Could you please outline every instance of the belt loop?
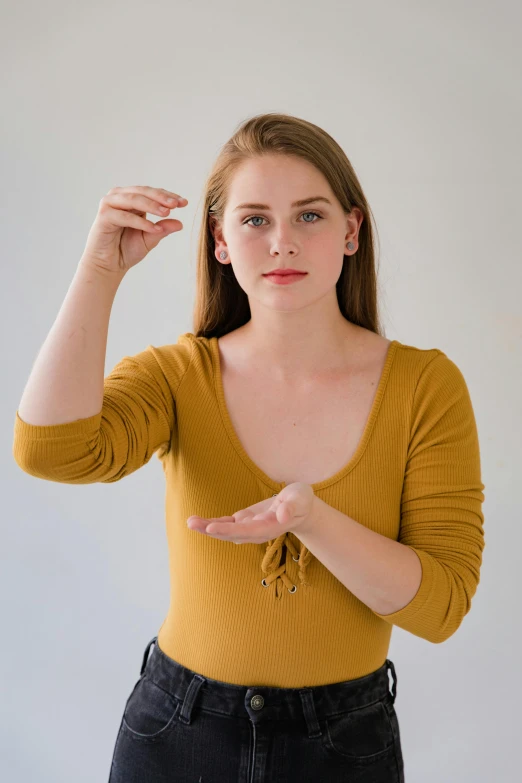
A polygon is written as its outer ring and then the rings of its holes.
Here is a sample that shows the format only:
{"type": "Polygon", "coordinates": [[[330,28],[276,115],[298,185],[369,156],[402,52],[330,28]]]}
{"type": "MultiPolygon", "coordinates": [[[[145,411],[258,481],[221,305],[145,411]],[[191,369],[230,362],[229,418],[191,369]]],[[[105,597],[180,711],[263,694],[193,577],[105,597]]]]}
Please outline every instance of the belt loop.
{"type": "Polygon", "coordinates": [[[307,726],[309,738],[315,738],[321,736],[322,734],[316,713],[312,689],[301,689],[299,693],[302,703],[303,711],[307,726]]]}
{"type": "Polygon", "coordinates": [[[195,673],[192,678],[188,687],[178,716],[178,720],[186,725],[191,724],[192,711],[200,689],[207,679],[200,675],[195,673]]]}
{"type": "Polygon", "coordinates": [[[393,680],[392,693],[392,702],[394,703],[396,698],[397,690],[397,677],[394,664],[390,659],[386,659],[386,664],[387,670],[390,669],[392,673],[393,680]]]}
{"type": "Polygon", "coordinates": [[[144,652],[142,664],[140,672],[140,677],[144,673],[147,661],[150,648],[157,638],[157,636],[155,636],[148,644],[144,652]]]}

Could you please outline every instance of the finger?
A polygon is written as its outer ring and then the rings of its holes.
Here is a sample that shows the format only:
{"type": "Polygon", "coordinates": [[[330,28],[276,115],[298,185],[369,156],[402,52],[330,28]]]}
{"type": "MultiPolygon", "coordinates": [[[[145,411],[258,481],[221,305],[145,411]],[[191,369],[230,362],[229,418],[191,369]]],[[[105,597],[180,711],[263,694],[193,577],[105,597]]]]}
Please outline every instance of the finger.
{"type": "Polygon", "coordinates": [[[206,527],[206,532],[211,535],[222,536],[230,540],[234,538],[248,541],[259,537],[263,538],[267,531],[267,524],[262,522],[254,525],[251,518],[242,522],[238,522],[233,524],[227,523],[212,523],[206,527]]]}
{"type": "Polygon", "coordinates": [[[166,217],[179,203],[168,204],[165,199],[161,200],[161,197],[154,199],[147,196],[141,193],[126,189],[118,192],[111,192],[104,198],[112,208],[119,209],[123,209],[129,212],[144,216],[148,213],[166,217]]]}
{"type": "MultiPolygon", "coordinates": [[[[126,210],[120,207],[111,206],[109,202],[105,201],[100,208],[106,213],[111,224],[123,227],[128,227],[156,234],[160,233],[155,227],[156,224],[152,221],[149,221],[143,217],[144,212],[139,212],[126,210]]],[[[177,221],[177,226],[182,226],[181,222],[177,221]]]]}
{"type": "Polygon", "coordinates": [[[206,527],[206,531],[210,534],[215,534],[230,537],[237,537],[245,532],[245,522],[237,522],[233,523],[223,522],[218,523],[216,522],[212,522],[206,527]]]}
{"type": "Polygon", "coordinates": [[[119,193],[123,192],[141,194],[150,199],[159,203],[163,203],[167,205],[173,206],[173,201],[180,205],[185,206],[188,204],[188,200],[179,194],[162,188],[156,188],[148,186],[132,185],[134,186],[114,187],[108,193],[119,193]]]}

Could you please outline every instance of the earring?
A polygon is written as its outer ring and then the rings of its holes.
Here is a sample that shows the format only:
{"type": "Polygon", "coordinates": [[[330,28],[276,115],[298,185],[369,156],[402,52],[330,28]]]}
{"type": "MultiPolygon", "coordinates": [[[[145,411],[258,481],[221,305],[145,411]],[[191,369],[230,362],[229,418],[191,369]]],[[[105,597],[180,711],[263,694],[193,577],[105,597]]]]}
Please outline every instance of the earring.
{"type": "Polygon", "coordinates": [[[349,250],[353,250],[355,246],[354,245],[351,241],[349,242],[348,242],[347,246],[349,250]]]}

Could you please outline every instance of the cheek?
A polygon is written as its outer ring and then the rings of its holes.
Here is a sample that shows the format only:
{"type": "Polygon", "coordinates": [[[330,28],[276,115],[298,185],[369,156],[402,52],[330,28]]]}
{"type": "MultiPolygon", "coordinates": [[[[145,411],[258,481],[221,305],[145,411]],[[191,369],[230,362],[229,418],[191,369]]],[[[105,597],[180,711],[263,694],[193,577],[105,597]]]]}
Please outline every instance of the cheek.
{"type": "Polygon", "coordinates": [[[303,250],[306,254],[306,258],[310,260],[311,265],[327,276],[340,273],[343,263],[344,250],[345,246],[341,236],[341,242],[338,233],[334,236],[327,234],[312,237],[303,250]]]}
{"type": "Polygon", "coordinates": [[[342,249],[343,235],[331,226],[326,226],[318,225],[314,231],[310,231],[304,239],[303,248],[306,247],[307,251],[316,255],[328,254],[330,256],[334,256],[339,253],[339,249],[342,249]]]}
{"type": "Polygon", "coordinates": [[[238,233],[236,237],[235,243],[239,248],[255,250],[256,247],[260,247],[264,244],[266,244],[266,238],[263,242],[259,232],[245,230],[238,233]]]}

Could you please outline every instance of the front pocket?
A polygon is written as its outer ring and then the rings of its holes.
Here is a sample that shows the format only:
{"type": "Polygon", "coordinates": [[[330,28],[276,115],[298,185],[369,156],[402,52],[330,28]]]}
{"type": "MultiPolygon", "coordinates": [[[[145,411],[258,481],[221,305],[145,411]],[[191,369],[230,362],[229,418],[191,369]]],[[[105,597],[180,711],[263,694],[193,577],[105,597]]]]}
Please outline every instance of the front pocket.
{"type": "Polygon", "coordinates": [[[145,673],[136,684],[126,704],[122,721],[122,727],[132,738],[143,741],[158,741],[171,732],[177,724],[176,718],[180,707],[181,702],[153,682],[145,673]]]}
{"type": "Polygon", "coordinates": [[[326,746],[340,755],[361,764],[370,763],[381,760],[388,755],[394,753],[394,736],[389,716],[384,704],[382,700],[344,713],[335,717],[331,717],[326,720],[325,741],[326,746]]]}

